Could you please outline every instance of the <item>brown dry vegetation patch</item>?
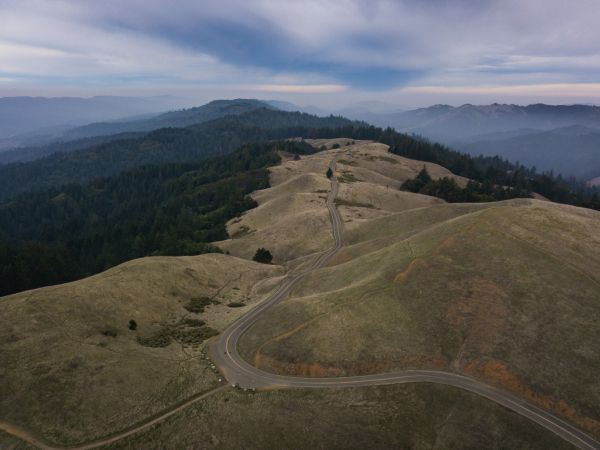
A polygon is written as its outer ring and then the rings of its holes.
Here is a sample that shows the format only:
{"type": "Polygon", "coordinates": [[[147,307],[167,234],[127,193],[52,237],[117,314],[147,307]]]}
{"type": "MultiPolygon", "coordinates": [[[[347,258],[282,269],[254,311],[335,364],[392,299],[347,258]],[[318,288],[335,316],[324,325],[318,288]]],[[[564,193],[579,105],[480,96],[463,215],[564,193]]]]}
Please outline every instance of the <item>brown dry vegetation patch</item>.
{"type": "Polygon", "coordinates": [[[516,393],[519,396],[529,400],[545,409],[561,416],[567,419],[578,426],[595,435],[600,437],[600,421],[596,419],[581,415],[575,408],[568,404],[563,400],[554,398],[551,396],[536,392],[524,384],[516,375],[511,372],[509,368],[504,362],[496,360],[490,360],[488,361],[474,361],[466,364],[463,369],[465,373],[482,379],[489,383],[516,393]]]}
{"type": "Polygon", "coordinates": [[[419,258],[417,258],[410,261],[407,267],[401,272],[396,275],[394,279],[394,283],[403,283],[413,271],[421,269],[421,270],[427,268],[428,265],[426,260],[419,258]]]}
{"type": "Polygon", "coordinates": [[[397,358],[387,361],[341,361],[334,364],[323,364],[316,362],[286,362],[278,360],[276,358],[257,352],[255,356],[255,364],[258,368],[266,371],[283,375],[293,376],[316,377],[329,377],[355,375],[364,375],[384,373],[396,370],[400,367],[406,368],[435,369],[445,369],[448,365],[448,360],[442,355],[433,356],[427,355],[407,355],[401,358],[397,358]]]}
{"type": "Polygon", "coordinates": [[[464,341],[456,360],[458,364],[467,359],[469,354],[485,354],[491,350],[498,334],[502,331],[507,320],[509,311],[505,302],[507,295],[503,289],[490,280],[480,278],[471,280],[466,283],[452,282],[448,285],[449,299],[446,311],[446,319],[450,325],[462,330],[464,334],[464,341]]]}

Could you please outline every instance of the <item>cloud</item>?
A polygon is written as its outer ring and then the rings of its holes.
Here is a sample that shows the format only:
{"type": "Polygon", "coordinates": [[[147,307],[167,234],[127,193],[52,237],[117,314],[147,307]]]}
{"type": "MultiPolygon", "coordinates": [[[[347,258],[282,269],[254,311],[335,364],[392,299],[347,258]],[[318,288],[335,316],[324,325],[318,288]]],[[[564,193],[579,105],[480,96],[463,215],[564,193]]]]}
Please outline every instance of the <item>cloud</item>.
{"type": "Polygon", "coordinates": [[[293,85],[271,84],[266,85],[258,85],[249,88],[260,92],[289,93],[337,93],[346,91],[349,86],[333,84],[311,85],[293,85]]]}
{"type": "Polygon", "coordinates": [[[105,0],[101,2],[70,0],[1,0],[0,5],[0,76],[27,83],[99,86],[171,86],[176,85],[233,87],[246,86],[249,92],[308,93],[328,95],[375,90],[397,92],[404,87],[411,89],[449,86],[486,89],[490,86],[561,85],[592,85],[600,76],[600,26],[600,4],[595,0],[428,0],[189,0],[105,0]]]}
{"type": "Polygon", "coordinates": [[[569,97],[583,98],[600,97],[600,83],[585,83],[573,84],[563,83],[561,84],[546,84],[524,85],[496,86],[422,86],[406,87],[400,88],[397,92],[401,94],[440,94],[463,95],[487,95],[492,96],[496,95],[525,96],[569,97]]]}

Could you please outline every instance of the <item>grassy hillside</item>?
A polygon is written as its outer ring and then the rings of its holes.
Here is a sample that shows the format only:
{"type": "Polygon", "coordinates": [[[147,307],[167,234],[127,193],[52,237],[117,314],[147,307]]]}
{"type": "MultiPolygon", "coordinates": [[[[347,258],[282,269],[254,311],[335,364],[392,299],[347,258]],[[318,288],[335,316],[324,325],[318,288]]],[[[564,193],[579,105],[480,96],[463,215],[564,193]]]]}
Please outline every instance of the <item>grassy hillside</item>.
{"type": "MultiPolygon", "coordinates": [[[[407,194],[402,208],[403,198],[377,205],[373,199],[383,174],[369,166],[369,153],[350,147],[337,152],[346,163],[338,166],[337,176],[353,189],[341,191],[339,206],[345,221],[346,247],[330,262],[330,266],[308,276],[293,290],[292,298],[273,308],[242,338],[241,349],[246,358],[264,369],[288,374],[328,376],[367,373],[406,368],[437,368],[469,374],[513,391],[567,418],[585,429],[600,435],[600,385],[587,376],[600,370],[598,352],[600,309],[600,257],[599,212],[534,200],[519,200],[482,204],[440,204],[407,194]]],[[[396,181],[401,182],[404,176],[399,170],[396,181]]],[[[402,167],[402,160],[387,165],[402,167]]]]}
{"type": "Polygon", "coordinates": [[[69,443],[79,442],[106,435],[142,420],[197,393],[218,385],[218,376],[204,357],[204,340],[248,308],[228,308],[230,302],[253,303],[263,292],[257,283],[265,278],[281,275],[281,268],[217,254],[175,258],[159,257],[135,260],[84,280],[0,298],[1,321],[0,334],[0,420],[16,424],[52,442],[69,443]],[[189,312],[191,301],[205,297],[210,300],[202,312],[189,312]],[[135,320],[137,327],[132,331],[129,326],[129,320],[135,320]]]}
{"type": "MultiPolygon", "coordinates": [[[[481,204],[448,204],[437,198],[400,191],[398,187],[425,167],[434,179],[450,177],[463,186],[468,181],[440,166],[391,154],[384,144],[346,139],[310,141],[328,150],[312,155],[284,155],[282,164],[269,168],[269,187],[251,194],[259,206],[226,223],[230,238],[218,244],[232,255],[212,254],[189,257],[158,257],[135,260],[87,279],[0,298],[3,326],[0,330],[0,419],[20,426],[49,441],[67,444],[87,441],[124,429],[220,383],[204,353],[206,340],[267,295],[281,280],[285,269],[297,270],[333,243],[325,199],[330,186],[325,171],[334,157],[340,186],[337,202],[344,224],[345,247],[328,264],[296,285],[291,297],[271,310],[242,337],[240,350],[247,359],[265,370],[307,376],[378,372],[411,367],[430,367],[461,372],[510,389],[597,434],[600,385],[588,379],[598,369],[599,311],[600,237],[597,233],[600,213],[531,199],[481,204]],[[276,266],[248,261],[258,246],[271,250],[276,266]]],[[[368,388],[255,393],[230,390],[213,395],[150,429],[117,443],[110,448],[352,447],[369,448],[567,448],[560,440],[524,419],[478,397],[441,386],[415,385],[368,388]]],[[[0,446],[16,445],[14,439],[0,434],[0,446]]]]}
{"type": "Polygon", "coordinates": [[[109,447],[113,449],[215,448],[356,449],[410,449],[414,450],[459,448],[464,449],[567,449],[571,447],[539,427],[529,423],[524,419],[476,396],[443,386],[419,384],[356,389],[275,391],[250,394],[233,391],[219,393],[151,430],[141,433],[109,447]]]}
{"type": "MultiPolygon", "coordinates": [[[[343,145],[349,152],[330,150],[305,157],[298,161],[288,160],[282,165],[269,168],[271,188],[255,192],[252,196],[259,206],[228,223],[227,228],[231,239],[215,243],[221,248],[241,257],[251,258],[257,247],[267,247],[274,256],[274,261],[291,265],[301,264],[306,256],[329,248],[332,238],[329,214],[324,201],[330,186],[325,172],[332,158],[339,154],[338,167],[343,181],[340,190],[340,201],[345,201],[350,208],[355,204],[373,204],[371,208],[363,208],[364,214],[388,214],[408,205],[420,206],[441,203],[439,199],[400,192],[398,180],[412,177],[426,164],[433,177],[452,176],[449,171],[437,165],[415,161],[389,154],[385,145],[357,140],[355,146],[345,147],[349,140],[332,141],[343,145]],[[358,167],[345,159],[360,158],[364,163],[364,167],[358,167]]],[[[308,141],[320,147],[322,141],[308,141]]],[[[461,183],[465,183],[461,177],[455,177],[461,183]]]]}

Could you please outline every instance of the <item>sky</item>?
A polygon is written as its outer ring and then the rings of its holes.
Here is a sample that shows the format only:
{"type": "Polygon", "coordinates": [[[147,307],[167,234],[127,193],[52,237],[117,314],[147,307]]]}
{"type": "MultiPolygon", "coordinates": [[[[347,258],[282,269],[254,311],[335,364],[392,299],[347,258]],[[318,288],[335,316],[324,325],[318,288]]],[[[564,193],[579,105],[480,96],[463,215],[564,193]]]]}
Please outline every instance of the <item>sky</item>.
{"type": "Polygon", "coordinates": [[[217,0],[0,0],[0,96],[177,95],[196,103],[218,98],[246,97],[285,100],[298,104],[334,108],[367,101],[383,102],[404,107],[416,107],[439,103],[458,104],[469,103],[600,103],[600,0],[217,0]]]}

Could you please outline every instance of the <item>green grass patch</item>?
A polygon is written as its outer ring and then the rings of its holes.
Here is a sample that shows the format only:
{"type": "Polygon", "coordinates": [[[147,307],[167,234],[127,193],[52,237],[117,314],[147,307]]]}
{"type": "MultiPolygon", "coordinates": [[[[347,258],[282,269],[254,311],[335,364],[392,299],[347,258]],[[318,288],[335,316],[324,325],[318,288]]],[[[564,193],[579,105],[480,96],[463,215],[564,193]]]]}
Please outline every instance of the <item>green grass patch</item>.
{"type": "Polygon", "coordinates": [[[168,325],[164,326],[159,330],[151,335],[146,337],[139,336],[137,340],[140,345],[148,347],[158,348],[169,346],[173,340],[184,345],[195,345],[200,344],[207,339],[218,334],[218,331],[210,327],[206,326],[202,320],[187,319],[175,325],[168,325]]]}
{"type": "Polygon", "coordinates": [[[337,180],[341,183],[349,183],[361,181],[363,181],[357,178],[356,178],[352,172],[348,171],[342,171],[342,175],[337,180]]]}
{"type": "Polygon", "coordinates": [[[375,208],[373,204],[367,203],[363,203],[359,202],[349,201],[342,199],[337,198],[335,199],[335,203],[338,207],[339,206],[360,207],[373,209],[375,208]]]}
{"type": "Polygon", "coordinates": [[[242,307],[246,306],[245,303],[241,302],[231,302],[227,304],[227,306],[233,308],[242,307]]]}
{"type": "Polygon", "coordinates": [[[205,321],[198,319],[183,319],[180,323],[180,324],[191,327],[201,327],[205,325],[205,321]]]}
{"type": "Polygon", "coordinates": [[[156,348],[160,348],[168,346],[172,342],[170,330],[167,326],[159,330],[151,335],[146,337],[138,336],[136,341],[141,345],[147,347],[156,348]]]}
{"type": "Polygon", "coordinates": [[[219,304],[218,300],[213,300],[208,297],[197,297],[191,299],[184,307],[187,311],[194,313],[203,313],[206,307],[212,304],[219,304]]]}

